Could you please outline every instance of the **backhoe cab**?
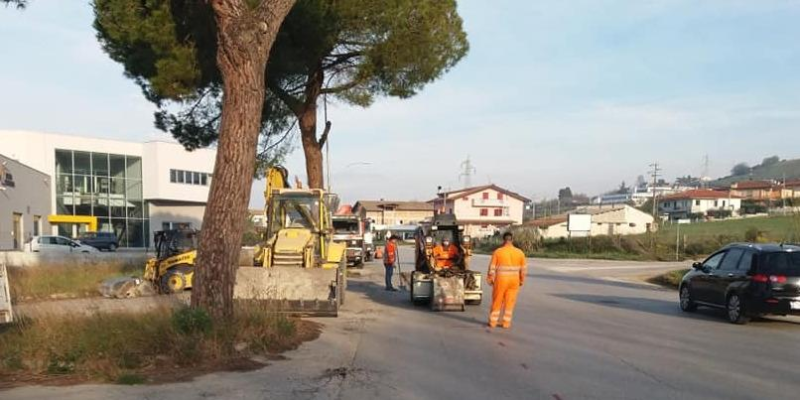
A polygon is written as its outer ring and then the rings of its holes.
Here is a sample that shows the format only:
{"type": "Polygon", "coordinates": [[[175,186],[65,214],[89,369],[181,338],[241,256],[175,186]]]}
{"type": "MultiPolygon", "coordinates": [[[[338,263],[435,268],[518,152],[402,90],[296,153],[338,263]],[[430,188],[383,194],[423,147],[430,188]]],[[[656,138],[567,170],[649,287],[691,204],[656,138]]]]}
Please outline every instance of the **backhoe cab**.
{"type": "Polygon", "coordinates": [[[470,270],[469,265],[472,254],[472,248],[471,237],[463,235],[464,227],[458,223],[454,215],[450,214],[439,214],[434,217],[430,224],[426,224],[417,229],[415,236],[415,270],[411,276],[411,301],[417,305],[429,303],[432,310],[449,310],[464,311],[465,304],[474,305],[482,304],[482,276],[480,272],[470,270]],[[433,251],[436,243],[440,243],[444,239],[448,239],[451,243],[456,245],[458,252],[454,259],[450,260],[452,265],[446,268],[438,266],[433,251]]]}
{"type": "Polygon", "coordinates": [[[181,229],[183,230],[173,230],[157,231],[154,236],[156,256],[147,260],[143,278],[153,284],[159,292],[167,294],[177,293],[192,287],[192,283],[196,256],[197,243],[199,232],[195,230],[181,229]]]}

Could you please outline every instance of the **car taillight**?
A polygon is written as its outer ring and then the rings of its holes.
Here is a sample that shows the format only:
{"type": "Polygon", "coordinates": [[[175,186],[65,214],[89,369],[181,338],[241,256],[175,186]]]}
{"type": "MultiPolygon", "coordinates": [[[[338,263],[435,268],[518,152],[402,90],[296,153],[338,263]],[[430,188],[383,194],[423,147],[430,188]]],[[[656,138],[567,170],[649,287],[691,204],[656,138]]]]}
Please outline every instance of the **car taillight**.
{"type": "Polygon", "coordinates": [[[757,275],[752,276],[751,280],[755,282],[761,283],[765,283],[769,282],[774,283],[787,283],[787,276],[775,275],[755,274],[757,275]]]}
{"type": "Polygon", "coordinates": [[[786,276],[777,276],[773,275],[771,276],[770,277],[770,282],[775,283],[786,283],[787,281],[787,280],[786,276]]]}

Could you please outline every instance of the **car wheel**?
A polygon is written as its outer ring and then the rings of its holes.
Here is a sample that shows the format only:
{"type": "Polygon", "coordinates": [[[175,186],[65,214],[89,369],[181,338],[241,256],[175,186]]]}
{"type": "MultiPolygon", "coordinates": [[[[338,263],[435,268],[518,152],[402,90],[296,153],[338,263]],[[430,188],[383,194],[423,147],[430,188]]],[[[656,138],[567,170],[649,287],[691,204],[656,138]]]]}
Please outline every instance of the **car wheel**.
{"type": "Polygon", "coordinates": [[[690,291],[689,286],[685,285],[681,287],[679,298],[681,310],[685,312],[693,312],[697,310],[697,304],[692,300],[690,291]]]}
{"type": "Polygon", "coordinates": [[[117,248],[117,245],[113,243],[108,246],[108,250],[111,252],[115,252],[117,248]]]}
{"type": "Polygon", "coordinates": [[[732,294],[728,297],[726,310],[729,322],[742,325],[747,323],[751,318],[746,314],[744,302],[738,294],[732,294]]]}

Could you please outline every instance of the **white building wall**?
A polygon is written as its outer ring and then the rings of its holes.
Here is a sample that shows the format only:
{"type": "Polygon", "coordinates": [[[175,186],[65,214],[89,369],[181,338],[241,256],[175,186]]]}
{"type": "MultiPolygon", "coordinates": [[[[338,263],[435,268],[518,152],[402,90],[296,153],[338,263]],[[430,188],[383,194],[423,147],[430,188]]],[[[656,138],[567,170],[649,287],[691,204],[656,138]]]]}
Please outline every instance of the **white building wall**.
{"type": "Polygon", "coordinates": [[[170,170],[180,170],[212,174],[216,155],[215,151],[207,149],[200,149],[190,152],[186,151],[180,144],[163,142],[148,142],[143,144],[143,186],[145,200],[156,199],[180,200],[190,202],[207,202],[210,184],[209,179],[209,186],[205,186],[182,183],[171,183],[170,178],[170,170]]]}

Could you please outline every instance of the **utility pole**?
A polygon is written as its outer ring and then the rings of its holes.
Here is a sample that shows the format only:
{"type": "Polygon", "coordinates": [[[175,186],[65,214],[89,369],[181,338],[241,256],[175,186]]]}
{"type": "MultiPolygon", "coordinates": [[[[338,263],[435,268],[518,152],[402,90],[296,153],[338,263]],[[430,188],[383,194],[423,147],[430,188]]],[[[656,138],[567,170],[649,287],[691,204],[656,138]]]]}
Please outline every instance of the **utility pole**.
{"type": "Polygon", "coordinates": [[[786,215],[786,199],[784,195],[784,193],[786,189],[786,174],[784,171],[783,176],[783,180],[781,190],[782,208],[784,216],[786,215]]]}
{"type": "Polygon", "coordinates": [[[649,165],[651,169],[650,173],[653,180],[652,187],[653,191],[652,195],[653,207],[652,214],[654,219],[658,219],[657,194],[657,187],[658,179],[660,176],[661,169],[658,162],[653,162],[655,163],[649,165]]]}
{"type": "Polygon", "coordinates": [[[466,160],[461,163],[461,167],[462,173],[459,175],[459,179],[464,178],[464,182],[465,186],[463,187],[471,187],[471,179],[473,174],[477,172],[476,168],[473,165],[471,161],[469,155],[466,160]]]}

